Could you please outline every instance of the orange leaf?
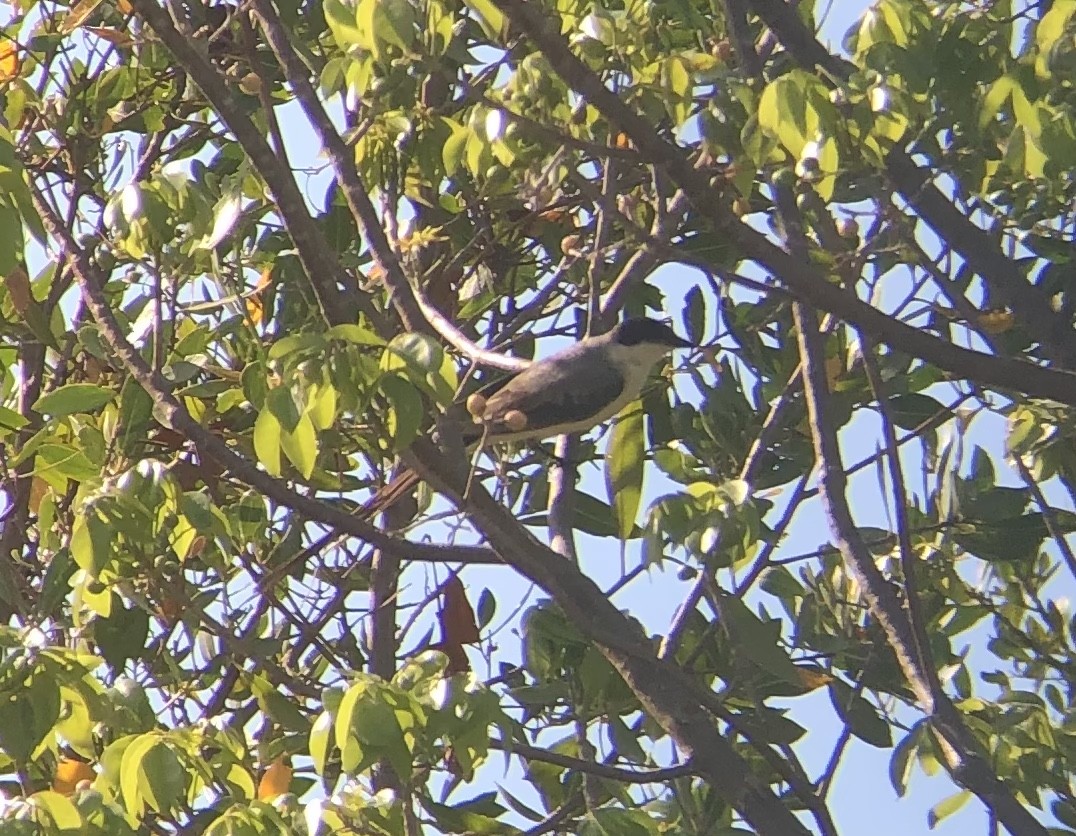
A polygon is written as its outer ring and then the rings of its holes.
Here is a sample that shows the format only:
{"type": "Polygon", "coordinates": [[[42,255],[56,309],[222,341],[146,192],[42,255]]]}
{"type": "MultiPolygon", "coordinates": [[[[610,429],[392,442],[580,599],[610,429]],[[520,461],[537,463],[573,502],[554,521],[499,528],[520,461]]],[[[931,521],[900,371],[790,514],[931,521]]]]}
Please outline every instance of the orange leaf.
{"type": "Polygon", "coordinates": [[[271,266],[263,269],[259,277],[257,284],[247,297],[247,306],[248,314],[253,324],[257,325],[261,323],[264,315],[264,303],[263,298],[265,290],[272,284],[272,272],[273,268],[271,266]]]}
{"type": "Polygon", "coordinates": [[[92,766],[88,763],[70,758],[61,758],[57,765],[52,785],[54,791],[68,796],[74,792],[80,782],[85,781],[92,781],[96,778],[96,774],[92,766]]]}
{"type": "Polygon", "coordinates": [[[15,311],[21,316],[25,315],[33,301],[28,274],[22,267],[15,267],[5,278],[5,283],[15,311]]]}
{"type": "Polygon", "coordinates": [[[537,217],[548,223],[563,224],[575,226],[575,221],[571,209],[563,206],[556,206],[541,211],[537,213],[537,217]]]}
{"type": "Polygon", "coordinates": [[[444,642],[462,645],[479,642],[480,638],[474,612],[467,599],[464,587],[457,574],[452,576],[441,586],[442,606],[439,616],[444,642]]]}
{"type": "Polygon", "coordinates": [[[289,791],[293,773],[293,769],[287,756],[280,756],[272,762],[263,774],[259,783],[257,793],[258,800],[269,801],[289,791]]]}
{"type": "Polygon", "coordinates": [[[179,597],[170,595],[162,597],[155,611],[155,613],[165,626],[171,627],[176,624],[180,616],[186,608],[185,602],[179,597]]]}
{"type": "Polygon", "coordinates": [[[50,488],[49,484],[35,474],[32,478],[29,495],[29,508],[35,515],[39,512],[41,500],[47,495],[50,488]]]}
{"type": "Polygon", "coordinates": [[[464,644],[474,643],[480,640],[479,632],[474,613],[467,599],[464,587],[458,576],[454,574],[441,586],[440,593],[442,599],[438,617],[442,633],[442,641],[432,647],[445,653],[449,659],[446,676],[470,670],[469,662],[463,649],[464,644]]]}
{"type": "Polygon", "coordinates": [[[79,0],[66,16],[62,22],[61,29],[61,34],[68,34],[80,27],[100,4],[103,0],[79,0]]]}
{"type": "Polygon", "coordinates": [[[804,666],[797,666],[797,674],[802,685],[810,690],[814,690],[827,684],[832,681],[832,677],[817,668],[804,666]]]}
{"type": "Polygon", "coordinates": [[[1015,325],[1015,316],[1010,310],[1003,309],[993,309],[982,312],[978,317],[978,324],[982,330],[991,335],[998,335],[1008,331],[1015,325]]]}
{"type": "Polygon", "coordinates": [[[129,47],[134,44],[134,40],[127,32],[108,27],[85,27],[86,31],[90,32],[116,46],[121,47],[129,47]]]}
{"type": "Polygon", "coordinates": [[[0,83],[13,79],[18,75],[21,64],[20,58],[18,52],[18,46],[14,41],[5,41],[0,42],[0,83]]]}

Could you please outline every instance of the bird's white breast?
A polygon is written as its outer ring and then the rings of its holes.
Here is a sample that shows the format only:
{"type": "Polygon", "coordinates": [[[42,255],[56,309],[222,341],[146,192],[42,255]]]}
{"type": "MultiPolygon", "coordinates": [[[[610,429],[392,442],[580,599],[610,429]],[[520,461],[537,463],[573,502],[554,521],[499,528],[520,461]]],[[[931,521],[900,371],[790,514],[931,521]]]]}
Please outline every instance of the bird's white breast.
{"type": "Polygon", "coordinates": [[[623,346],[615,343],[610,346],[610,359],[624,378],[624,388],[620,396],[612,402],[602,414],[600,421],[604,421],[620,412],[627,405],[638,398],[656,363],[664,358],[669,352],[667,347],[650,345],[642,346],[623,346]]]}

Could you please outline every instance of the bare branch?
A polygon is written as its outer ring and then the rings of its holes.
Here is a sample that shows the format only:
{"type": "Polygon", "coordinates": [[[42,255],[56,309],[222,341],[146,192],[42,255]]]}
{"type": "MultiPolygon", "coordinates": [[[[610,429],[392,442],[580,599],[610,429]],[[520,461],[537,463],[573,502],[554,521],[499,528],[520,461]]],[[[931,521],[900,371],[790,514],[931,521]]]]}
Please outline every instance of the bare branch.
{"type": "Polygon", "coordinates": [[[132,6],[145,19],[210,101],[221,118],[236,137],[271,189],[279,212],[293,241],[307,277],[316,295],[323,316],[329,324],[354,322],[361,309],[376,327],[380,326],[381,318],[358,289],[354,279],[342,270],[322,232],[311,218],[304,199],[287,167],[274,153],[260,132],[242,112],[217,72],[186,36],[177,31],[165,9],[152,0],[132,0],[132,6]]]}
{"type": "Polygon", "coordinates": [[[824,365],[825,357],[814,311],[802,303],[795,303],[794,314],[799,338],[810,424],[820,470],[821,494],[836,546],[859,584],[874,616],[880,624],[908,682],[931,721],[950,773],[958,783],[974,792],[1006,825],[1012,833],[1045,835],[1047,831],[996,776],[959,712],[940,688],[935,671],[924,670],[919,662],[915,632],[898,599],[894,589],[875,564],[855,524],[847,503],[847,485],[835,429],[829,418],[828,392],[824,365]]]}
{"type": "MultiPolygon", "coordinates": [[[[1076,336],[1071,323],[1054,311],[1045,292],[1030,282],[1016,264],[1003,252],[994,236],[976,226],[969,218],[962,214],[932,181],[930,173],[917,165],[905,151],[896,146],[887,157],[887,172],[902,195],[917,211],[922,219],[974,269],[1025,326],[1034,333],[1055,361],[1067,369],[1076,368],[1076,336]]],[[[834,78],[847,79],[855,69],[851,64],[829,53],[803,24],[793,7],[780,0],[750,0],[752,7],[800,65],[806,68],[820,67],[834,78]]]]}

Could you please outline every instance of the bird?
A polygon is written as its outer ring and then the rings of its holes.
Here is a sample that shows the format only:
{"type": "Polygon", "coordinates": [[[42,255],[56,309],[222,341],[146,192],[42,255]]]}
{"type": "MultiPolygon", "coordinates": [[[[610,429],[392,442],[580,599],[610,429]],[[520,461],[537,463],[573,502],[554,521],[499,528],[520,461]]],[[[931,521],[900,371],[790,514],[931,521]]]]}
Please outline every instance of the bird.
{"type": "MultiPolygon", "coordinates": [[[[616,415],[638,397],[655,364],[675,349],[694,348],[693,344],[677,335],[667,323],[647,317],[627,318],[606,333],[582,339],[568,347],[534,363],[488,392],[471,395],[465,405],[472,421],[464,421],[459,434],[468,449],[496,443],[538,441],[560,435],[586,432],[616,415]]],[[[411,470],[398,475],[363,507],[365,518],[384,510],[419,480],[411,470]]]]}

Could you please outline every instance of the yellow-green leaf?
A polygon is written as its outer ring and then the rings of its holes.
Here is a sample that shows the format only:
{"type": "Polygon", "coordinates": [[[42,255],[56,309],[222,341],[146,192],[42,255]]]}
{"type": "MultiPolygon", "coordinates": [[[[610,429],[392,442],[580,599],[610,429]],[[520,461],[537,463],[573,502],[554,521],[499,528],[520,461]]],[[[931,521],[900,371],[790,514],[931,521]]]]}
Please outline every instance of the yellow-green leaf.
{"type": "Polygon", "coordinates": [[[267,409],[263,409],[259,414],[255,422],[253,436],[255,455],[269,474],[275,476],[281,475],[281,438],[282,428],[276,417],[267,409]]]}
{"type": "Polygon", "coordinates": [[[309,478],[312,474],[316,464],[318,447],[316,430],[308,415],[302,415],[291,432],[283,431],[280,436],[280,447],[288,459],[305,478],[309,478]]]}
{"type": "Polygon", "coordinates": [[[308,397],[309,403],[307,414],[316,430],[323,430],[331,427],[335,419],[337,406],[337,391],[330,383],[313,387],[308,397]]]}
{"type": "Polygon", "coordinates": [[[497,6],[490,0],[465,0],[465,5],[474,12],[475,17],[486,36],[492,40],[499,40],[505,31],[505,19],[503,14],[497,6]]]}
{"type": "Polygon", "coordinates": [[[640,503],[645,469],[645,421],[641,402],[635,401],[624,408],[614,422],[608,446],[606,460],[606,481],[609,499],[615,513],[619,538],[623,540],[627,539],[633,530],[640,503]]]}

